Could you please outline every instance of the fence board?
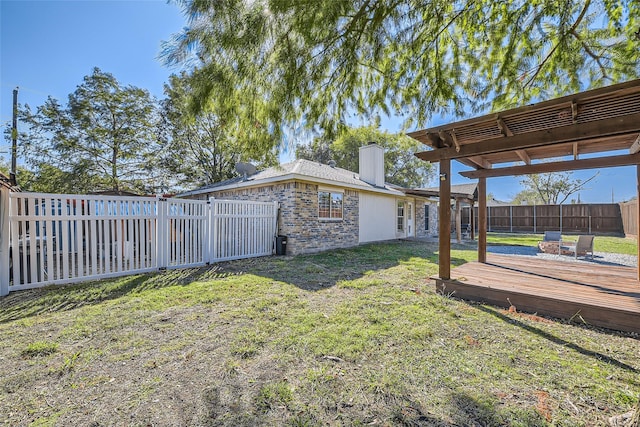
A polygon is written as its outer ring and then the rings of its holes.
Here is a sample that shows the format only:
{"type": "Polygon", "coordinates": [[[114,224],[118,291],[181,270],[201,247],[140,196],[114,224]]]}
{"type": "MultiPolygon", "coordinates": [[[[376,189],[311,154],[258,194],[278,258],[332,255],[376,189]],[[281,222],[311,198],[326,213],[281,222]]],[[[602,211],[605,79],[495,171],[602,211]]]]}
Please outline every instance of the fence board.
{"type": "Polygon", "coordinates": [[[621,216],[625,235],[634,236],[638,236],[637,223],[638,225],[637,208],[637,200],[632,200],[632,201],[620,203],[621,216]]]}

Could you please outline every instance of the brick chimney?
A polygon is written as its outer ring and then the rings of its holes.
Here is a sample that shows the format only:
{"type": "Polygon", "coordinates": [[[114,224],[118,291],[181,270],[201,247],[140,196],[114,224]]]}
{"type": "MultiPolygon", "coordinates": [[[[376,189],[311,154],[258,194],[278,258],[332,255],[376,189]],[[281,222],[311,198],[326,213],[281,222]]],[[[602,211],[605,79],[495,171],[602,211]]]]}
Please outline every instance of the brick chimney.
{"type": "Polygon", "coordinates": [[[385,183],[384,152],[384,148],[372,142],[367,145],[359,148],[359,170],[360,180],[361,180],[377,187],[384,187],[385,183]]]}

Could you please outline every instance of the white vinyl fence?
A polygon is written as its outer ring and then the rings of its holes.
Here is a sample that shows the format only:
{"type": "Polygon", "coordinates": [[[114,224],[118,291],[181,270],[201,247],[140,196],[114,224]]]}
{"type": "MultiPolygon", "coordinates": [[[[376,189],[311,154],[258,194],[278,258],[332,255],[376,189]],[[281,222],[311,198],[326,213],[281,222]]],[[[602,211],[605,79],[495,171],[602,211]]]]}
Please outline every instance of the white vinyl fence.
{"type": "Polygon", "coordinates": [[[148,197],[99,196],[3,192],[0,196],[0,293],[5,296],[9,291],[152,271],[160,269],[199,266],[218,261],[268,255],[272,255],[277,227],[277,203],[218,200],[202,201],[148,197]]]}

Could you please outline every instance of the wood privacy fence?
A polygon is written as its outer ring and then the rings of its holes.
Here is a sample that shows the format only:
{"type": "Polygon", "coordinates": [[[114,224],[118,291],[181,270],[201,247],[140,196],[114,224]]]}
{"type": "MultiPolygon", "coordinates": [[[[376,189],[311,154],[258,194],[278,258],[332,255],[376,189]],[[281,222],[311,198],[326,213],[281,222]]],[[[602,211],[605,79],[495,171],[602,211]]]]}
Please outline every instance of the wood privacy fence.
{"type": "Polygon", "coordinates": [[[147,197],[98,196],[5,192],[0,199],[0,294],[5,295],[10,291],[153,271],[165,268],[200,266],[212,262],[268,255],[272,255],[277,227],[277,202],[262,202],[215,200],[204,201],[147,197]]]}
{"type": "MultiPolygon", "coordinates": [[[[616,204],[570,204],[566,205],[521,205],[487,206],[487,225],[489,231],[512,232],[542,233],[546,231],[561,231],[567,233],[600,234],[623,234],[623,227],[620,206],[616,204]]],[[[469,224],[469,209],[462,209],[462,224],[469,224]]],[[[477,224],[477,206],[475,210],[476,226],[477,224]]]]}
{"type": "Polygon", "coordinates": [[[631,201],[620,203],[620,207],[623,226],[624,232],[625,235],[634,236],[638,236],[638,232],[637,227],[638,222],[637,199],[631,201]]]}

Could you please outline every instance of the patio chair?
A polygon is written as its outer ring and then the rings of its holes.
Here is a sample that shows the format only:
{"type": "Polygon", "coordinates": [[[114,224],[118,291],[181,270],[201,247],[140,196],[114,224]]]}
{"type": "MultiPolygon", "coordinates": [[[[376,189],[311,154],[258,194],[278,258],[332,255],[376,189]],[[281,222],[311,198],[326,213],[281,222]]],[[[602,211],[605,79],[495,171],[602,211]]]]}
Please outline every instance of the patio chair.
{"type": "Polygon", "coordinates": [[[553,242],[557,242],[561,241],[561,232],[559,231],[545,231],[543,239],[543,241],[547,242],[549,241],[553,242]]]}
{"type": "Polygon", "coordinates": [[[562,240],[560,231],[545,231],[544,236],[542,241],[538,243],[538,247],[542,252],[547,253],[555,253],[557,248],[557,252],[560,256],[561,252],[561,244],[562,240]]]}
{"type": "Polygon", "coordinates": [[[573,253],[577,260],[578,254],[584,254],[585,258],[589,252],[591,254],[591,258],[593,261],[594,252],[593,254],[594,235],[581,235],[576,242],[569,243],[565,242],[561,247],[563,249],[573,253]]]}

